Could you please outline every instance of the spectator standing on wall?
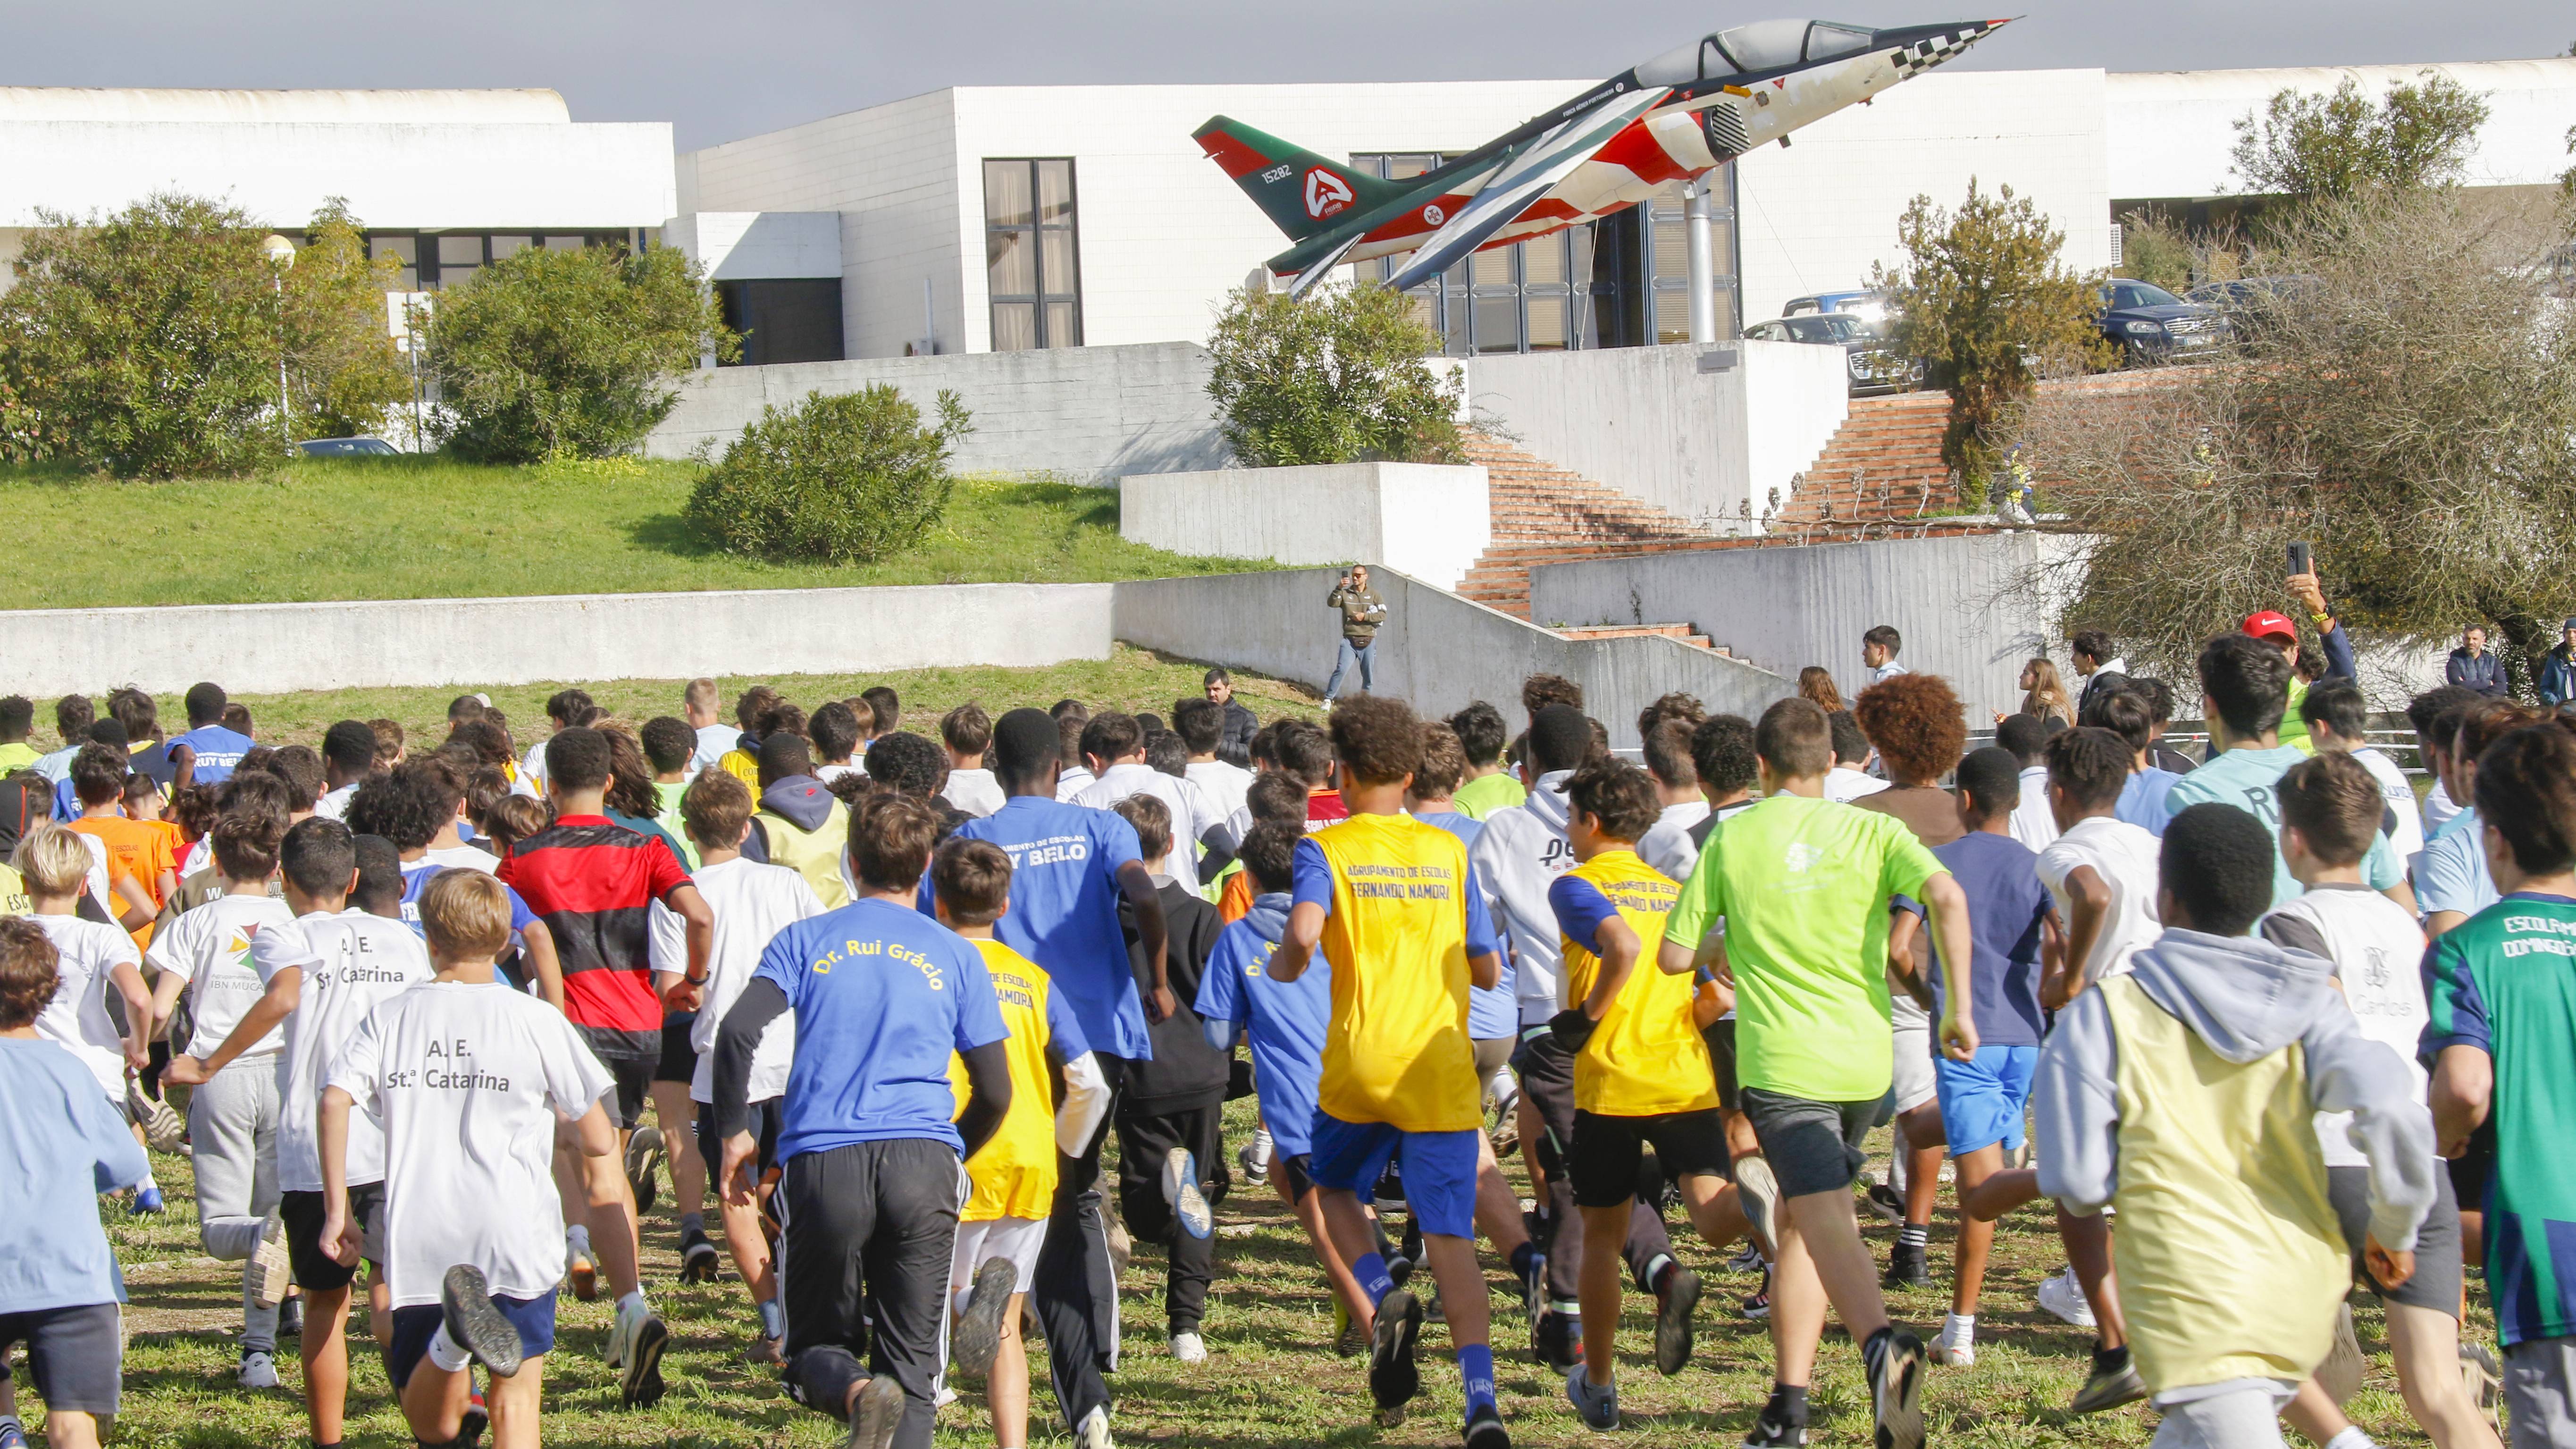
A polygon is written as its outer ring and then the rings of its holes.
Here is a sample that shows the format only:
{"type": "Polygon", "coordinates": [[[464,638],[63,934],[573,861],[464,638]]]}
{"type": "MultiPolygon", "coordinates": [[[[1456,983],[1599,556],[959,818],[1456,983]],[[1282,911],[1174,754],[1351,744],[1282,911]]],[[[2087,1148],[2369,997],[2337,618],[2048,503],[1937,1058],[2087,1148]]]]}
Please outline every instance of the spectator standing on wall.
{"type": "Polygon", "coordinates": [[[2445,673],[2446,683],[2474,690],[2488,696],[2510,697],[2511,689],[2501,657],[2487,650],[2488,632],[2482,625],[2471,624],[2464,630],[2461,647],[2451,651],[2447,659],[2445,673]]]}
{"type": "Polygon", "coordinates": [[[1356,662],[1361,691],[1366,694],[1373,686],[1373,650],[1377,629],[1386,620],[1386,606],[1369,586],[1369,575],[1365,565],[1355,565],[1344,572],[1328,597],[1328,606],[1339,611],[1342,622],[1342,636],[1336,662],[1327,684],[1324,697],[1328,703],[1338,699],[1345,675],[1356,662]]]}
{"type": "Polygon", "coordinates": [[[2548,651],[2540,670],[2536,688],[2541,705],[2554,707],[2576,698],[2576,616],[2564,621],[2561,642],[2548,651]]]}
{"type": "Polygon", "coordinates": [[[1202,676],[1206,699],[1223,707],[1223,728],[1215,753],[1217,760],[1239,769],[1249,769],[1251,765],[1251,743],[1261,724],[1252,711],[1235,699],[1230,674],[1223,666],[1213,666],[1202,676]]]}

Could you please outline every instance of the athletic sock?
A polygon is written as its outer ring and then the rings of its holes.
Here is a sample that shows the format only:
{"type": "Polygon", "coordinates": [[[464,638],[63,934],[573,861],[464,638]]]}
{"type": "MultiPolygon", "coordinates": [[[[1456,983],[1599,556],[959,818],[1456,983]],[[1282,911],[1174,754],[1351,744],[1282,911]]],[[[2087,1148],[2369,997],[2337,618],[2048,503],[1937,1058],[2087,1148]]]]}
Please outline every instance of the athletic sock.
{"type": "Polygon", "coordinates": [[[1928,1245],[1929,1225],[1908,1222],[1900,1226],[1897,1239],[1899,1245],[1917,1249],[1925,1249],[1928,1245]]]}
{"type": "Polygon", "coordinates": [[[2378,1449],[2375,1442],[2360,1426],[2348,1424],[2346,1428],[2331,1437],[2322,1449],[2378,1449]]]}
{"type": "Polygon", "coordinates": [[[639,1286],[639,1289],[621,1296],[616,1301],[614,1310],[621,1315],[625,1313],[630,1302],[649,1313],[650,1309],[639,1286]]]}
{"type": "MultiPolygon", "coordinates": [[[[1488,1343],[1460,1345],[1455,1352],[1464,1387],[1466,1415],[1472,1420],[1479,1404],[1489,1407],[1497,1407],[1492,1351],[1488,1343]]],[[[2329,1445],[2326,1449],[2353,1449],[2350,1445],[2329,1445]]]]}
{"type": "Polygon", "coordinates": [[[1661,1293],[1666,1277],[1677,1264],[1669,1254],[1658,1253],[1647,1264],[1642,1275],[1642,1285],[1648,1293],[1661,1293]]]}
{"type": "Polygon", "coordinates": [[[762,1328],[762,1337],[773,1340],[783,1340],[785,1329],[783,1307],[775,1298],[757,1301],[756,1305],[762,1328]]]}
{"type": "Polygon", "coordinates": [[[1808,1387],[1775,1383],[1771,1395],[1762,1412],[1764,1418],[1785,1426],[1805,1426],[1808,1422],[1808,1387]]]}
{"type": "Polygon", "coordinates": [[[427,1356],[434,1365],[444,1371],[452,1373],[466,1369],[473,1359],[470,1351],[454,1344],[443,1321],[435,1331],[427,1349],[427,1356]]]}
{"type": "Polygon", "coordinates": [[[704,1213],[700,1212],[688,1212],[680,1215],[680,1231],[684,1237],[693,1233],[701,1236],[705,1235],[704,1213]]]}
{"type": "Polygon", "coordinates": [[[1372,1252],[1363,1256],[1352,1265],[1353,1274],[1364,1294],[1373,1306],[1380,1304],[1394,1286],[1381,1253],[1372,1252]]]}
{"type": "Polygon", "coordinates": [[[1525,1241],[1513,1249],[1509,1258],[1510,1267],[1515,1276],[1525,1281],[1533,1265],[1538,1259],[1538,1250],[1533,1242],[1525,1241]]]}
{"type": "MultiPolygon", "coordinates": [[[[158,1190],[157,1179],[147,1167],[147,1172],[141,1181],[135,1185],[135,1189],[138,1194],[158,1190]]],[[[14,1420],[0,1419],[0,1423],[14,1422],[14,1420]]]]}
{"type": "Polygon", "coordinates": [[[566,1236],[568,1251],[571,1256],[583,1258],[592,1258],[589,1230],[585,1224],[572,1224],[567,1227],[566,1236]]]}

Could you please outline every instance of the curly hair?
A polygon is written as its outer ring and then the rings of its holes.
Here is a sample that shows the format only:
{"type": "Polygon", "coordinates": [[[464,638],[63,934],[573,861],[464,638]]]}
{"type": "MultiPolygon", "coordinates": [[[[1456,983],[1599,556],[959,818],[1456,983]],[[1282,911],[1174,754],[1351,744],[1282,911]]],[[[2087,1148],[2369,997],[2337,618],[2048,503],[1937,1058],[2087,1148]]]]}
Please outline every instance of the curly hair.
{"type": "Polygon", "coordinates": [[[57,950],[46,932],[30,918],[0,918],[0,1030],[17,1030],[32,1024],[52,1000],[60,983],[57,950]]]}
{"type": "Polygon", "coordinates": [[[1587,762],[1566,781],[1565,792],[1572,812],[1594,817],[1601,832],[1612,839],[1634,843],[1659,820],[1661,807],[1652,781],[1643,769],[1611,756],[1587,762]]]}
{"type": "Polygon", "coordinates": [[[1366,695],[1337,702],[1328,723],[1333,752],[1350,772],[1350,777],[1363,784],[1381,785],[1401,781],[1419,769],[1422,753],[1422,736],[1416,716],[1409,706],[1390,697],[1366,695]]]}
{"type": "Polygon", "coordinates": [[[1956,767],[1965,750],[1966,726],[1959,702],[1948,682],[1935,674],[1907,673],[1890,677],[1861,691],[1854,705],[1854,720],[1875,747],[1897,783],[1917,786],[1933,784],[1956,767]]]}

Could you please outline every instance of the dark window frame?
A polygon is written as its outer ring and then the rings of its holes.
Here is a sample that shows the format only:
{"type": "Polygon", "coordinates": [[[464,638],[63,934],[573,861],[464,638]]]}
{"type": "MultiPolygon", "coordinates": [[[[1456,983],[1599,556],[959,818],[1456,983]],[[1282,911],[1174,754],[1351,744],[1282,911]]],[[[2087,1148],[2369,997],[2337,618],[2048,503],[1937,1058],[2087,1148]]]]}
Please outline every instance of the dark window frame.
{"type": "Polygon", "coordinates": [[[1085,325],[1081,275],[1078,159],[1071,156],[1003,156],[982,158],[979,173],[984,199],[984,233],[989,251],[990,239],[999,232],[1025,236],[1030,250],[1031,292],[1000,293],[993,290],[990,263],[987,268],[988,350],[999,351],[1001,308],[1027,307],[1031,315],[1031,351],[1083,346],[1085,325]],[[1030,211],[1027,225],[996,223],[992,218],[989,199],[992,169],[1011,166],[1025,166],[1030,211]],[[1060,225],[1047,222],[1040,167],[1060,163],[1065,169],[1065,219],[1060,225]],[[1064,232],[1072,275],[1069,287],[1058,289],[1047,272],[1046,232],[1064,232]],[[1060,340],[1051,336],[1051,313],[1057,304],[1069,305],[1072,337],[1060,340]]]}

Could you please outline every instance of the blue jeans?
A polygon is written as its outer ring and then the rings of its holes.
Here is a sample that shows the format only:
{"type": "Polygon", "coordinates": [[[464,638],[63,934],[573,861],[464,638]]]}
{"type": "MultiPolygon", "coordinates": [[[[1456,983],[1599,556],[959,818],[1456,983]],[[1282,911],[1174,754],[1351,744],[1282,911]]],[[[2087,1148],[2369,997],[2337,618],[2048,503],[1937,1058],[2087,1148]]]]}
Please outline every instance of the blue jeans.
{"type": "Polygon", "coordinates": [[[1362,693],[1368,693],[1373,686],[1373,661],[1374,639],[1364,644],[1358,644],[1346,637],[1340,641],[1336,663],[1327,683],[1324,697],[1328,703],[1339,697],[1342,679],[1356,660],[1362,693]]]}

